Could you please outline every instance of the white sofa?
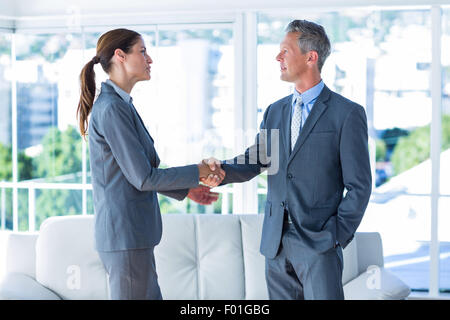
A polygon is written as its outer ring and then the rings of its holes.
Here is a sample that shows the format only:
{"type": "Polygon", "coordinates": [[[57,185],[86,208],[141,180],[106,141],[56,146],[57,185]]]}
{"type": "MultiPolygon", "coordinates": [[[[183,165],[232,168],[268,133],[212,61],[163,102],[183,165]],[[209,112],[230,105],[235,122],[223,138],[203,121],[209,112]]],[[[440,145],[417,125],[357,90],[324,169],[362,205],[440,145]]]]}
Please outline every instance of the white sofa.
{"type": "MultiPolygon", "coordinates": [[[[163,299],[228,299],[268,299],[264,270],[264,258],[259,251],[263,215],[164,214],[163,219],[163,239],[155,250],[157,269],[163,299]]],[[[41,226],[39,233],[10,233],[7,238],[6,273],[0,285],[0,299],[108,299],[109,295],[107,275],[94,247],[93,224],[93,216],[61,216],[47,219],[41,226]]],[[[381,238],[378,233],[357,233],[354,239],[344,251],[344,266],[343,279],[345,299],[405,299],[411,290],[398,278],[383,268],[383,259],[381,238]]]]}

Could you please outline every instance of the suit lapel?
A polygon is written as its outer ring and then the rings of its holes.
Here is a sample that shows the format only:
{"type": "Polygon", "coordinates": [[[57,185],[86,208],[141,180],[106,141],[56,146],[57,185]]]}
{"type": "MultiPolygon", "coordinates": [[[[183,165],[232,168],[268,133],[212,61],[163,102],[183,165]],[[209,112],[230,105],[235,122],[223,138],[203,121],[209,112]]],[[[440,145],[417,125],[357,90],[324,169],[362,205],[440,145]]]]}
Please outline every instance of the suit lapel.
{"type": "MultiPolygon", "coordinates": [[[[132,111],[132,114],[135,120],[135,125],[139,126],[138,122],[142,126],[141,130],[143,129],[146,133],[152,144],[150,149],[148,149],[150,153],[150,160],[153,166],[158,167],[160,162],[160,160],[156,151],[154,147],[154,141],[153,139],[146,128],[141,118],[138,113],[133,104],[127,103],[130,107],[132,111]]],[[[115,93],[123,102],[123,100],[120,96],[115,90],[112,86],[105,82],[102,82],[101,87],[101,92],[115,93]]],[[[139,127],[135,129],[139,130],[139,127]]],[[[144,148],[148,148],[145,145],[144,148]]]]}
{"type": "Polygon", "coordinates": [[[154,141],[153,139],[146,128],[140,116],[135,108],[133,104],[130,105],[130,106],[132,110],[135,117],[136,119],[137,117],[137,122],[140,123],[141,127],[145,132],[150,140],[152,144],[151,146],[152,150],[151,155],[155,155],[153,156],[151,156],[151,161],[154,166],[157,167],[159,166],[160,160],[154,148],[154,141]]]}
{"type": "Polygon", "coordinates": [[[291,113],[291,109],[292,95],[290,95],[288,99],[286,101],[282,106],[281,115],[281,127],[280,125],[282,140],[284,145],[284,149],[286,157],[286,160],[289,156],[290,152],[290,131],[291,113]]]}
{"type": "Polygon", "coordinates": [[[152,142],[153,144],[154,142],[154,140],[153,139],[146,128],[140,116],[134,106],[133,104],[132,107],[132,108],[134,112],[135,116],[137,116],[138,119],[141,125],[148,136],[152,142]]]}
{"type": "Polygon", "coordinates": [[[294,148],[288,159],[288,165],[295,155],[300,149],[309,135],[311,131],[320,117],[327,108],[328,107],[325,103],[329,96],[330,90],[325,86],[317,99],[301,131],[294,148]]]}

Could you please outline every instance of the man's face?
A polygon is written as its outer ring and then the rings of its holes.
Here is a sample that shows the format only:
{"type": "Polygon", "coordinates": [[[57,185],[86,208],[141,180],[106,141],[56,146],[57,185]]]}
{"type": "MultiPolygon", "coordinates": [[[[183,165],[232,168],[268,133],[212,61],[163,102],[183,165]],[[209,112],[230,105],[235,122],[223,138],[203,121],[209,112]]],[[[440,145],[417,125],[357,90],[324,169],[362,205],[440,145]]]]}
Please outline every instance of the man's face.
{"type": "Polygon", "coordinates": [[[283,40],[280,45],[280,51],[276,58],[277,61],[280,62],[281,80],[295,83],[300,80],[302,76],[307,69],[307,65],[308,57],[307,53],[303,54],[300,49],[298,42],[299,32],[287,32],[283,40]]]}

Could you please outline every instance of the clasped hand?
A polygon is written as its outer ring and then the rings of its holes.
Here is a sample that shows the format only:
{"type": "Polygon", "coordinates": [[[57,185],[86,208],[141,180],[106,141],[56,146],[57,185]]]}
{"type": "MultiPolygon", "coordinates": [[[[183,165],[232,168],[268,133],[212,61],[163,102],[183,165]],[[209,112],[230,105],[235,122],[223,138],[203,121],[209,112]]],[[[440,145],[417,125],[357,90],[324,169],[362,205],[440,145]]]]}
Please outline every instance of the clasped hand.
{"type": "Polygon", "coordinates": [[[218,186],[222,182],[225,177],[226,173],[221,167],[221,163],[218,159],[212,158],[202,160],[198,165],[199,171],[199,178],[202,183],[212,188],[218,186]]]}
{"type": "Polygon", "coordinates": [[[219,194],[211,191],[209,189],[218,186],[222,182],[225,177],[225,171],[221,169],[221,165],[220,161],[214,158],[208,158],[210,159],[205,159],[200,163],[198,164],[199,172],[199,178],[202,183],[207,186],[199,185],[198,187],[190,189],[187,196],[190,199],[200,204],[204,205],[208,205],[218,200],[219,194]]]}

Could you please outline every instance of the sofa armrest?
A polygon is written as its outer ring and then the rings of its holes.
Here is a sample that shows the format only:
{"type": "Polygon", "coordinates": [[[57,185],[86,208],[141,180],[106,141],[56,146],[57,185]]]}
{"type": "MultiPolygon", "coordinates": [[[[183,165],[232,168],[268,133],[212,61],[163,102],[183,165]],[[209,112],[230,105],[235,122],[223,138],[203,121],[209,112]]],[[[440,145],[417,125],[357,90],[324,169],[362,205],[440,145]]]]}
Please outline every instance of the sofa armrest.
{"type": "Polygon", "coordinates": [[[346,300],[397,300],[406,299],[411,292],[409,287],[397,277],[382,267],[374,267],[361,274],[356,278],[344,285],[344,295],[346,300]]]}
{"type": "Polygon", "coordinates": [[[24,274],[18,273],[8,273],[2,280],[0,284],[0,300],[62,300],[59,296],[49,289],[41,285],[36,280],[29,276],[24,274]]]}
{"type": "Polygon", "coordinates": [[[383,253],[381,235],[377,232],[359,232],[355,234],[357,249],[358,270],[358,274],[365,273],[369,267],[375,265],[379,267],[384,267],[384,260],[383,253]]]}

